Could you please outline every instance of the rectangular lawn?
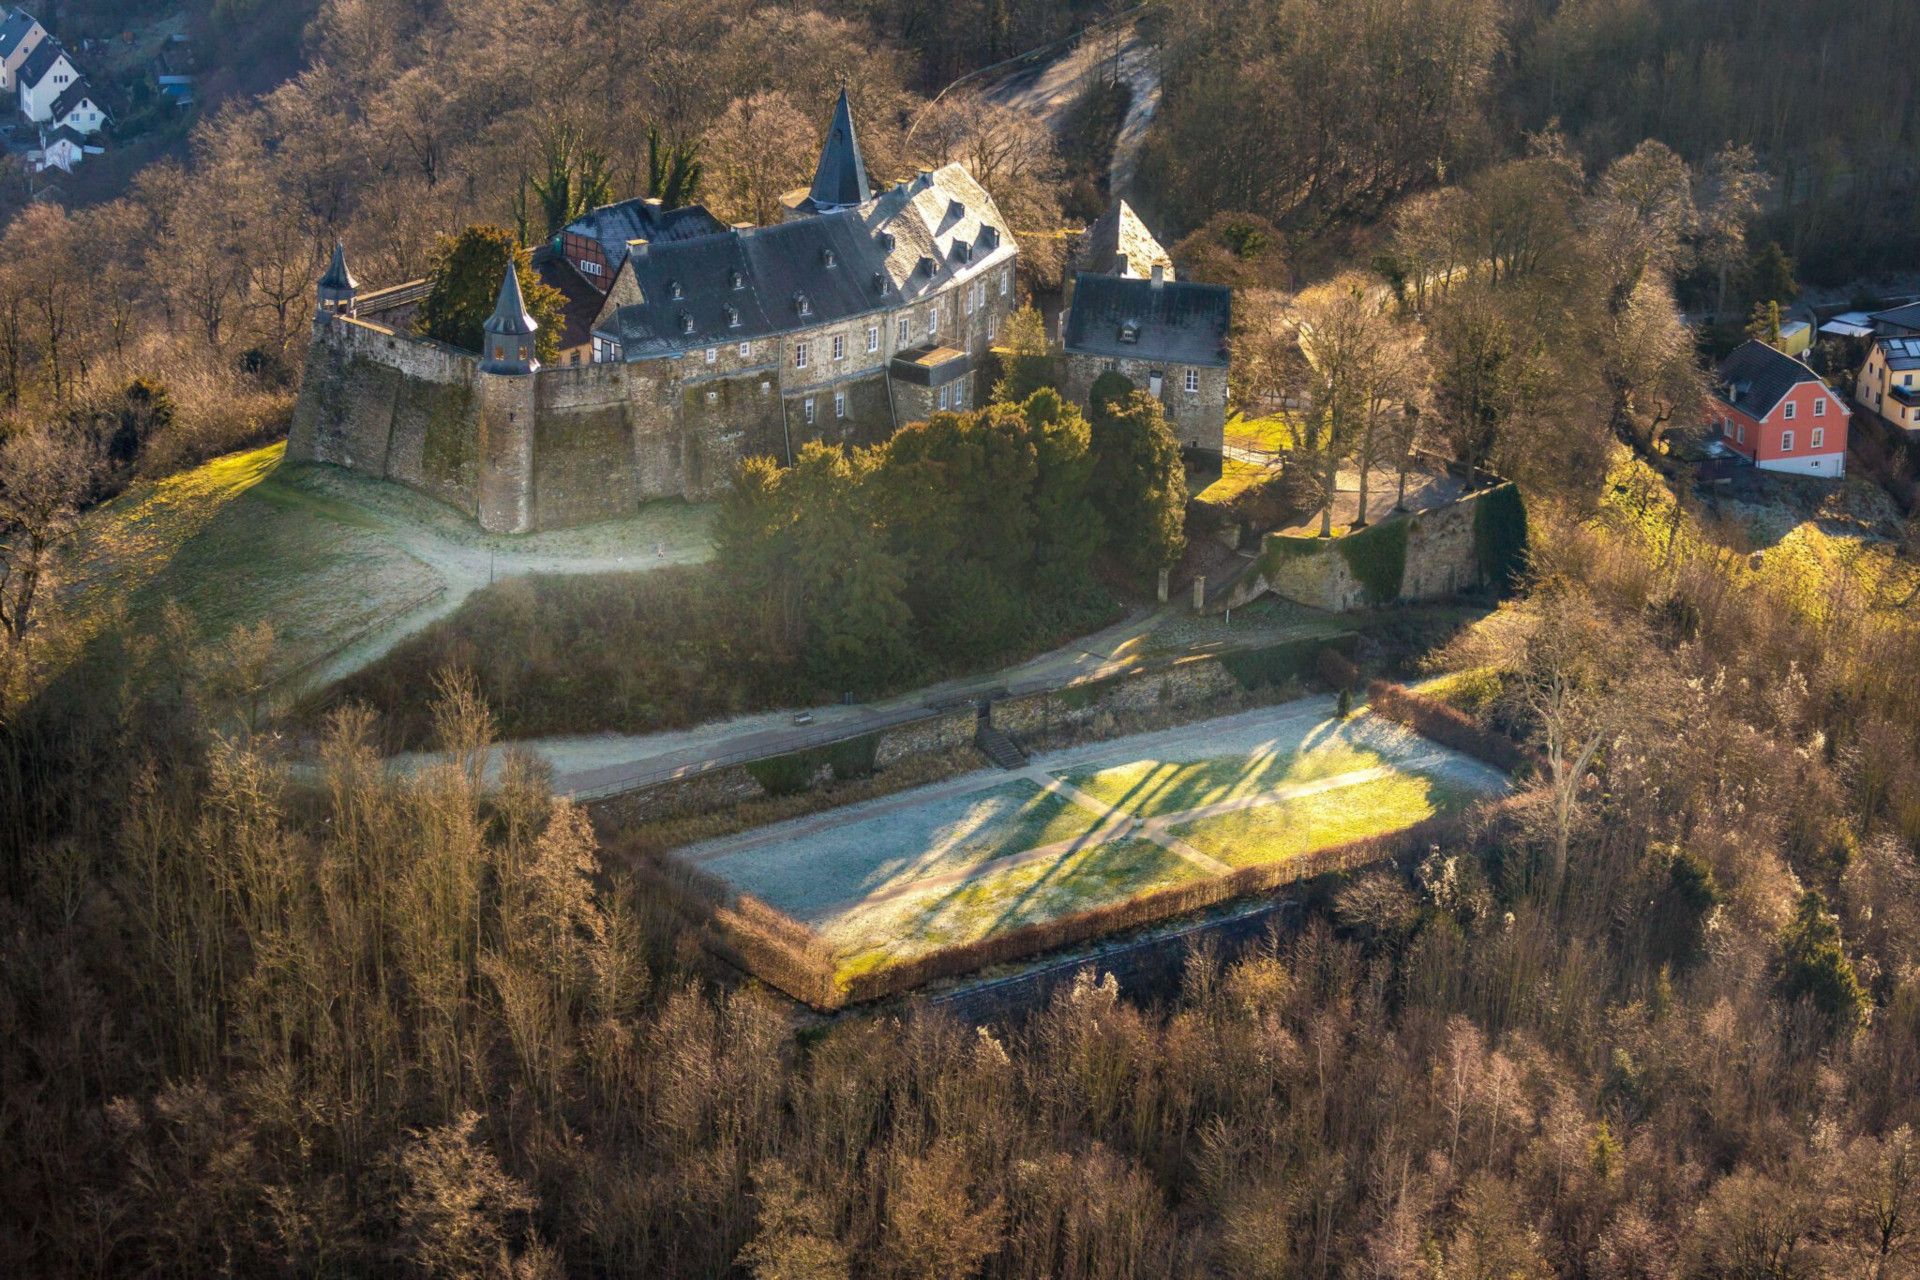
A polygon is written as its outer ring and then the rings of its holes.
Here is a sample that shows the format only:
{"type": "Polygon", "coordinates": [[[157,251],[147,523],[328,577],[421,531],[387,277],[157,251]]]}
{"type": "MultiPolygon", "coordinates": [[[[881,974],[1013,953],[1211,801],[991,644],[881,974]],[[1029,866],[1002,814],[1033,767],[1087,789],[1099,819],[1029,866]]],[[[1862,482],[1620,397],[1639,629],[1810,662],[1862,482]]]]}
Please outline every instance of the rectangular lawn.
{"type": "Polygon", "coordinates": [[[1374,835],[1400,830],[1439,814],[1457,810],[1479,797],[1475,790],[1415,773],[1403,774],[1203,817],[1172,827],[1171,833],[1212,857],[1237,868],[1270,863],[1296,857],[1374,835]]]}

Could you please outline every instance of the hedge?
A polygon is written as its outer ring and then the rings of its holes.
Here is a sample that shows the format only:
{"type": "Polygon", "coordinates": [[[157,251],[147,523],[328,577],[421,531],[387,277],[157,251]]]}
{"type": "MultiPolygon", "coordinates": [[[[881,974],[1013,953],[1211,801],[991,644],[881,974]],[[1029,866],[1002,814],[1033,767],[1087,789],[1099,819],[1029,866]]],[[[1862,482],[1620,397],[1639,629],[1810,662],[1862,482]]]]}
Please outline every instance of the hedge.
{"type": "Polygon", "coordinates": [[[1539,762],[1534,754],[1508,736],[1486,728],[1455,708],[1391,682],[1376,679],[1368,685],[1369,707],[1375,713],[1404,725],[1433,740],[1510,774],[1539,762]]]}
{"type": "Polygon", "coordinates": [[[791,795],[808,789],[822,767],[829,767],[837,780],[844,780],[866,776],[874,771],[879,735],[876,731],[816,747],[748,762],[744,766],[751,776],[771,795],[791,795]]]}
{"type": "Polygon", "coordinates": [[[1221,652],[1216,657],[1221,666],[1245,689],[1250,691],[1317,674],[1321,665],[1320,654],[1328,649],[1351,655],[1358,637],[1350,632],[1331,637],[1316,637],[1278,642],[1264,647],[1221,652]]]}
{"type": "Polygon", "coordinates": [[[1511,590],[1525,564],[1528,542],[1527,523],[1524,502],[1517,486],[1508,482],[1486,492],[1477,500],[1474,518],[1475,553],[1482,580],[1502,592],[1511,590]]]}

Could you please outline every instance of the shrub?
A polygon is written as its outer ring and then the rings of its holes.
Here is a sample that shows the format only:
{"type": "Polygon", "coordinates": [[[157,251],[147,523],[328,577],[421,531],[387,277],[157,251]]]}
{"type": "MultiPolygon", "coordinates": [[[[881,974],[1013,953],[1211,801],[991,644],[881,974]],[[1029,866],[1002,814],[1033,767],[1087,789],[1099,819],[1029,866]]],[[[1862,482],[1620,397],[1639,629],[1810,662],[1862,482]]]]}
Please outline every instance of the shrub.
{"type": "Polygon", "coordinates": [[[1489,764],[1503,772],[1512,773],[1533,762],[1533,757],[1525,748],[1504,735],[1484,727],[1452,707],[1414,692],[1398,684],[1377,680],[1369,685],[1370,709],[1386,718],[1406,725],[1424,736],[1489,764]]]}

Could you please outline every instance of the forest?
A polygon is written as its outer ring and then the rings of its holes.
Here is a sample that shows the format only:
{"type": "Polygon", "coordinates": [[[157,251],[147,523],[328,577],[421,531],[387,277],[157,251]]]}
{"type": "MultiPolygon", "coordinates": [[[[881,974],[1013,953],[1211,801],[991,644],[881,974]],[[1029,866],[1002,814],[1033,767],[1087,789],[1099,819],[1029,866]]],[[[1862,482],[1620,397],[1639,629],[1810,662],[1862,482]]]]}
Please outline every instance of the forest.
{"type": "MultiPolygon", "coordinates": [[[[244,635],[214,654],[174,626],[102,638],[84,674],[66,665],[53,550],[80,510],[135,475],[156,476],[284,428],[318,278],[338,237],[365,282],[419,277],[446,241],[480,223],[538,242],[584,190],[649,191],[664,147],[720,217],[762,219],[810,170],[833,91],[846,81],[877,178],[950,157],[974,169],[1022,235],[1024,290],[1057,286],[1068,169],[1043,127],[943,85],[1110,11],[1056,0],[825,0],[817,7],[736,0],[321,0],[295,77],[202,123],[185,160],[157,162],[112,201],[22,208],[0,234],[0,657],[0,1272],[40,1276],[1336,1277],[1795,1280],[1920,1276],[1920,625],[1913,599],[1849,573],[1796,582],[1754,569],[1751,540],[1647,465],[1706,386],[1676,299],[1742,315],[1812,282],[1911,268],[1920,251],[1911,205],[1920,127],[1910,63],[1920,16],[1905,0],[1827,6],[1670,0],[1245,0],[1145,9],[1165,83],[1139,180],[1180,260],[1236,285],[1235,398],[1301,405],[1309,471],[1360,456],[1391,473],[1418,445],[1512,477],[1526,489],[1531,559],[1516,596],[1436,648],[1457,708],[1540,758],[1519,800],[1414,865],[1315,887],[1295,929],[1230,958],[1197,948],[1177,989],[1141,998],[1090,970],[1021,1021],[975,1028],[918,1003],[797,1029],[792,1007],[727,975],[526,757],[487,773],[499,686],[424,653],[404,738],[434,745],[431,767],[395,775],[375,750],[394,729],[353,700],[324,708],[308,760],[234,672],[244,635]]],[[[979,638],[950,596],[1086,563],[1095,526],[1139,535],[1113,552],[1137,575],[1178,552],[1164,431],[1129,429],[1126,403],[1056,413],[1019,351],[999,406],[904,433],[883,449],[747,471],[725,518],[755,605],[741,631],[808,680],[839,681],[868,651],[963,661],[979,638]],[[1101,466],[1163,474],[1144,508],[1109,509],[1101,466]],[[805,554],[819,534],[863,540],[863,575],[805,554]]],[[[1010,591],[981,612],[1005,641],[1062,624],[1010,591]]]]}

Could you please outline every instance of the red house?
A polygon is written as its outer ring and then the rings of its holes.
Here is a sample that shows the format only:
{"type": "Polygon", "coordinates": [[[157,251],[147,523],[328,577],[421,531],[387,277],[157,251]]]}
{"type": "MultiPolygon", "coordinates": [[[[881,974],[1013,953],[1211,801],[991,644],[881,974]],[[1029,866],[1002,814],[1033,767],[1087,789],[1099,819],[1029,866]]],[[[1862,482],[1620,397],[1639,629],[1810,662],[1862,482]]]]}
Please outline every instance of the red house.
{"type": "Polygon", "coordinates": [[[1750,340],[1730,354],[1720,365],[1714,390],[1707,402],[1709,422],[1725,445],[1761,469],[1838,479],[1844,477],[1850,408],[1809,366],[1757,340],[1750,340]]]}

